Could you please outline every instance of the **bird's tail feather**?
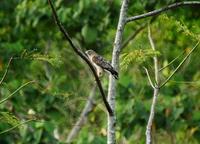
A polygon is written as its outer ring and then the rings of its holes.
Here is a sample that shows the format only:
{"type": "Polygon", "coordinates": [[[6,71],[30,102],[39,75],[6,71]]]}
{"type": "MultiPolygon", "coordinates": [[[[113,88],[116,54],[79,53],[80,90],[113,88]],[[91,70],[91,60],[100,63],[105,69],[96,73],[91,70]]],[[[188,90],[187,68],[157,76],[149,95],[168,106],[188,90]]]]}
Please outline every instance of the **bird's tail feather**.
{"type": "Polygon", "coordinates": [[[111,73],[114,77],[116,79],[118,79],[118,72],[114,70],[112,70],[111,73]]]}

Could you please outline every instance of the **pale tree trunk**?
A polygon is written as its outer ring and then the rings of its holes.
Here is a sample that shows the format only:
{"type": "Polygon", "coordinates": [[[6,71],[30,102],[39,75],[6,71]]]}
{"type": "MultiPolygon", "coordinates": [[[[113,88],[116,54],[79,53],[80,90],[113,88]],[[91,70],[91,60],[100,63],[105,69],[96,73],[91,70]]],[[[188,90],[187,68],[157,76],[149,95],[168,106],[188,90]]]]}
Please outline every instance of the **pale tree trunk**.
{"type": "Polygon", "coordinates": [[[96,105],[94,101],[94,97],[96,93],[96,87],[98,86],[94,85],[91,91],[86,104],[78,120],[70,132],[68,136],[66,141],[67,143],[71,143],[73,140],[78,134],[83,126],[87,121],[88,116],[93,109],[94,109],[95,105],[96,105]]]}
{"type": "MultiPolygon", "coordinates": [[[[117,28],[116,36],[115,38],[113,51],[112,56],[112,65],[118,72],[119,70],[119,55],[121,50],[122,40],[123,32],[126,21],[126,15],[128,7],[128,1],[130,0],[123,0],[122,3],[120,13],[119,20],[117,28]]],[[[108,101],[113,111],[113,116],[109,115],[108,114],[108,119],[107,136],[107,144],[114,144],[116,143],[115,132],[116,119],[115,112],[115,105],[116,87],[116,81],[111,74],[109,78],[108,96],[108,101]]]]}

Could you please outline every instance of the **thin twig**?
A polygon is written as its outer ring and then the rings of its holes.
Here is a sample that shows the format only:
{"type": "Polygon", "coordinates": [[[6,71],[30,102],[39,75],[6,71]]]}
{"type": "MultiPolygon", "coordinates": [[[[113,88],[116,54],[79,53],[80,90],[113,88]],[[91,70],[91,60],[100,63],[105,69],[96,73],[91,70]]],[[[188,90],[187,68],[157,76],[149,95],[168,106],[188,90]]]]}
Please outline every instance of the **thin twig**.
{"type": "Polygon", "coordinates": [[[36,81],[30,81],[22,85],[9,95],[7,97],[0,101],[0,104],[4,103],[6,101],[16,93],[24,87],[31,83],[34,83],[36,81]]]}
{"type": "Polygon", "coordinates": [[[159,69],[159,72],[166,68],[176,61],[179,57],[183,55],[185,52],[182,53],[175,58],[171,61],[165,66],[159,69]]]}
{"type": "Polygon", "coordinates": [[[1,132],[0,131],[0,135],[10,131],[18,127],[27,123],[35,120],[36,119],[31,119],[26,121],[25,121],[14,126],[1,132]]]}
{"type": "Polygon", "coordinates": [[[94,76],[96,81],[102,97],[103,99],[103,101],[109,114],[109,115],[113,115],[113,112],[108,102],[107,103],[106,95],[105,95],[99,78],[95,70],[95,69],[90,61],[84,53],[78,48],[73,44],[72,40],[67,32],[60,21],[58,17],[55,9],[53,5],[51,0],[48,0],[49,4],[51,8],[54,19],[56,23],[60,30],[63,34],[69,43],[72,48],[73,48],[74,52],[86,62],[90,68],[94,76]]]}
{"type": "MultiPolygon", "coordinates": [[[[157,56],[156,55],[153,57],[154,61],[154,66],[155,80],[156,82],[155,87],[153,87],[154,92],[153,97],[153,101],[152,101],[150,114],[147,125],[146,130],[146,144],[151,144],[152,142],[152,126],[154,118],[155,113],[155,109],[158,95],[159,95],[159,75],[158,60],[157,56]]],[[[151,47],[154,51],[156,50],[155,45],[152,38],[151,33],[150,25],[148,23],[148,37],[151,47]]]]}
{"type": "Polygon", "coordinates": [[[139,28],[134,31],[134,33],[129,36],[122,44],[122,49],[126,47],[130,42],[132,40],[146,27],[147,23],[143,23],[139,28]]]}
{"type": "Polygon", "coordinates": [[[190,5],[200,5],[200,2],[198,1],[186,1],[184,2],[180,2],[174,3],[165,7],[161,8],[157,10],[154,10],[150,12],[143,14],[127,18],[126,22],[128,23],[129,22],[144,18],[157,15],[163,12],[168,10],[177,8],[181,6],[190,5]]]}
{"type": "Polygon", "coordinates": [[[150,84],[152,88],[155,88],[155,86],[154,86],[150,76],[147,68],[143,67],[145,71],[148,78],[150,84]]]}
{"type": "MultiPolygon", "coordinates": [[[[135,39],[136,36],[146,27],[148,23],[141,23],[143,24],[137,23],[142,26],[139,27],[139,28],[134,31],[134,33],[133,33],[125,40],[124,41],[122,44],[122,51],[130,42],[131,41],[134,39],[135,39]]],[[[149,22],[150,23],[154,22],[156,18],[157,17],[153,17],[149,22]]]]}
{"type": "MultiPolygon", "coordinates": [[[[158,60],[156,54],[153,58],[154,62],[154,67],[155,79],[157,86],[159,82],[158,78],[159,79],[158,63],[158,60]]],[[[150,42],[151,48],[154,50],[152,51],[156,51],[155,47],[151,34],[150,26],[148,23],[148,38],[150,42]]]]}
{"type": "Polygon", "coordinates": [[[200,81],[175,81],[171,80],[170,82],[181,84],[185,84],[198,85],[200,82],[200,81]]]}
{"type": "Polygon", "coordinates": [[[11,62],[13,58],[12,57],[10,58],[8,63],[4,74],[0,82],[0,86],[4,80],[6,76],[11,62]]]}
{"type": "Polygon", "coordinates": [[[197,43],[192,49],[185,57],[176,68],[172,73],[163,83],[163,84],[160,85],[160,88],[162,88],[174,75],[180,68],[192,53],[197,47],[199,45],[200,41],[198,42],[197,43]]]}

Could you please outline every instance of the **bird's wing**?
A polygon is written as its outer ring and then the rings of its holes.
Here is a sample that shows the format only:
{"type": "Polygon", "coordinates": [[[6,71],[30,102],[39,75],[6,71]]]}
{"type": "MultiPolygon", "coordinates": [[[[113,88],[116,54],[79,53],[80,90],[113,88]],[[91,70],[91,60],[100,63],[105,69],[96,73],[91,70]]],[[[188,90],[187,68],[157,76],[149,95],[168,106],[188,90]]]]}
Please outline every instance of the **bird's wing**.
{"type": "Polygon", "coordinates": [[[95,64],[108,71],[117,79],[118,78],[118,74],[115,69],[111,66],[111,64],[105,60],[102,56],[98,55],[97,56],[93,56],[92,60],[95,64]]]}
{"type": "Polygon", "coordinates": [[[110,63],[105,60],[102,56],[98,55],[97,56],[93,56],[92,61],[97,65],[101,67],[102,67],[102,68],[107,70],[112,69],[112,67],[110,63]]]}

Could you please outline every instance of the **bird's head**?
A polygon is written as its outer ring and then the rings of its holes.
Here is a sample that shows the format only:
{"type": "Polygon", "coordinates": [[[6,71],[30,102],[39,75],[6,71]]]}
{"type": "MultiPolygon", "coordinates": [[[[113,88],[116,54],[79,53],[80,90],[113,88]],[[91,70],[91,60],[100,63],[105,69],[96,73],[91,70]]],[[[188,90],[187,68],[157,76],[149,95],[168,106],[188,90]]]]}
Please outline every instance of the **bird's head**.
{"type": "Polygon", "coordinates": [[[96,52],[92,50],[89,50],[85,51],[85,52],[88,57],[91,56],[96,55],[96,52]]]}

